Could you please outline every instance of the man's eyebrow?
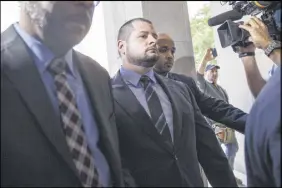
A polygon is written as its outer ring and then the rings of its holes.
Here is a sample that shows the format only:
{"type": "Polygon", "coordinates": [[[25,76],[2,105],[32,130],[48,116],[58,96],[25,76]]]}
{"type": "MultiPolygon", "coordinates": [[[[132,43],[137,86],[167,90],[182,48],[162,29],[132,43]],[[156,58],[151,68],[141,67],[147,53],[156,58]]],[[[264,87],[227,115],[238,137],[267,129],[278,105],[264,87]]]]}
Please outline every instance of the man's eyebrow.
{"type": "MultiPolygon", "coordinates": [[[[162,48],[168,48],[166,49],[170,48],[166,45],[162,45],[162,46],[159,47],[162,48]]],[[[176,47],[172,47],[171,49],[175,51],[176,49],[176,47]]]]}
{"type": "Polygon", "coordinates": [[[146,34],[150,32],[146,31],[139,31],[139,33],[146,33],[146,34]]]}
{"type": "Polygon", "coordinates": [[[157,33],[152,33],[152,34],[155,38],[159,38],[158,37],[157,33]]]}

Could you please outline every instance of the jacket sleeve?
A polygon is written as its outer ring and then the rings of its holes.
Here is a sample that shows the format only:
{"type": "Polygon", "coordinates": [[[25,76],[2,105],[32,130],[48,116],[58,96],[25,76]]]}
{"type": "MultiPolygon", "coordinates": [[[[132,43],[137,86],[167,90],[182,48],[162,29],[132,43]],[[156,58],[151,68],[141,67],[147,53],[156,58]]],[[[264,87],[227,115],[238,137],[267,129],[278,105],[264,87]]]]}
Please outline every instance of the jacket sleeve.
{"type": "Polygon", "coordinates": [[[197,72],[196,75],[197,80],[197,84],[201,91],[205,92],[206,86],[207,83],[205,82],[207,82],[204,77],[204,75],[202,75],[197,72]]]}
{"type": "MultiPolygon", "coordinates": [[[[214,187],[237,187],[237,185],[234,174],[224,153],[218,142],[216,137],[213,131],[209,125],[208,125],[200,111],[200,110],[196,103],[194,96],[190,92],[191,98],[191,103],[194,108],[194,113],[196,132],[196,143],[198,159],[201,165],[202,166],[207,177],[213,188],[214,187]]],[[[186,89],[189,91],[189,88],[186,89]]]]}
{"type": "Polygon", "coordinates": [[[207,95],[201,91],[200,90],[197,86],[195,81],[190,77],[189,77],[182,75],[174,78],[184,83],[190,88],[194,95],[196,102],[200,109],[203,115],[215,121],[223,124],[230,128],[231,128],[239,132],[244,134],[245,130],[245,125],[247,118],[248,114],[230,104],[226,103],[225,101],[214,98],[207,95]]]}

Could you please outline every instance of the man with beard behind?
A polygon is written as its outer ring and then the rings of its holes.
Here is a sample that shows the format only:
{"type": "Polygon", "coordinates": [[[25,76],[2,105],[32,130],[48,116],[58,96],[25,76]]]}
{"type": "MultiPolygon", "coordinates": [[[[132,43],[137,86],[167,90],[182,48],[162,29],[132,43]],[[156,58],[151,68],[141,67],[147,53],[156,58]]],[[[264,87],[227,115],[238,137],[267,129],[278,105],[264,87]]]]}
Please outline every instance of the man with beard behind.
{"type": "MultiPolygon", "coordinates": [[[[196,83],[192,77],[170,72],[173,66],[174,62],[174,55],[176,51],[175,43],[171,37],[167,34],[163,33],[159,33],[157,42],[158,50],[160,54],[160,58],[156,63],[154,67],[154,71],[159,74],[166,77],[185,83],[190,88],[201,111],[205,116],[210,118],[215,121],[224,124],[228,127],[232,128],[244,134],[246,120],[247,118],[247,114],[221,99],[214,98],[204,93],[197,87],[196,83]]],[[[238,184],[241,184],[241,181],[238,179],[236,179],[238,184]]],[[[203,178],[205,179],[204,173],[203,178]]]]}
{"type": "Polygon", "coordinates": [[[211,97],[205,94],[197,87],[196,83],[192,77],[187,76],[170,72],[174,64],[174,55],[176,51],[175,43],[171,37],[167,34],[163,33],[159,33],[158,36],[157,44],[160,57],[156,63],[154,67],[154,71],[159,74],[166,77],[170,78],[174,80],[182,82],[188,85],[191,90],[202,113],[206,116],[217,122],[219,122],[242,133],[244,133],[247,116],[242,110],[238,109],[222,100],[211,97]]]}
{"type": "Polygon", "coordinates": [[[213,131],[206,122],[201,113],[189,88],[184,84],[158,75],[153,72],[153,67],[158,59],[159,55],[156,45],[157,35],[151,22],[142,18],[135,18],[122,25],[119,31],[117,44],[120,55],[122,59],[122,66],[112,80],[113,93],[115,102],[116,121],[118,130],[122,160],[123,165],[128,169],[136,182],[137,186],[143,187],[147,186],[152,187],[203,187],[203,183],[201,177],[198,162],[202,165],[212,186],[215,187],[226,186],[237,187],[234,175],[230,168],[228,161],[218,143],[213,131]]]}
{"type": "Polygon", "coordinates": [[[113,101],[109,76],[106,70],[90,58],[71,49],[84,38],[90,28],[95,7],[99,5],[97,1],[22,1],[21,6],[20,22],[12,25],[1,34],[1,187],[93,187],[108,186],[123,187],[124,183],[121,167],[118,144],[118,139],[114,116],[113,101]]]}

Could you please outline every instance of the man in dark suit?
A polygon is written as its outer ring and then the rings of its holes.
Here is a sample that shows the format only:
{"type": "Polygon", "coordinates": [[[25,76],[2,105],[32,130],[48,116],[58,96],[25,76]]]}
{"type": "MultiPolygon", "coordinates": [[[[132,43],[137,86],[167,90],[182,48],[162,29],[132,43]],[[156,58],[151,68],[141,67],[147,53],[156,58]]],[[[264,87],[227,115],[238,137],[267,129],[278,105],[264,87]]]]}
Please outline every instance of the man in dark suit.
{"type": "Polygon", "coordinates": [[[128,21],[120,28],[118,38],[118,47],[123,63],[121,68],[112,80],[113,93],[115,102],[115,106],[116,120],[120,142],[120,147],[123,165],[129,169],[138,186],[164,187],[168,186],[173,187],[203,187],[203,183],[201,177],[198,162],[202,165],[212,186],[228,186],[237,187],[234,175],[229,166],[228,161],[223,152],[212,130],[203,117],[189,88],[183,83],[159,76],[153,72],[153,66],[158,59],[159,55],[156,45],[157,35],[150,21],[142,18],[137,18],[128,21]]]}
{"type": "Polygon", "coordinates": [[[71,49],[82,40],[89,30],[92,22],[92,18],[97,2],[93,1],[34,1],[21,2],[21,14],[19,23],[14,24],[1,34],[1,187],[14,186],[55,187],[61,186],[66,187],[74,187],[125,186],[122,172],[117,133],[114,115],[113,101],[109,76],[105,69],[92,59],[71,49]]]}
{"type": "MultiPolygon", "coordinates": [[[[245,127],[245,123],[247,118],[247,114],[224,101],[210,96],[204,93],[197,87],[196,83],[192,77],[170,72],[174,64],[174,55],[176,51],[175,44],[173,40],[168,34],[164,33],[159,33],[158,36],[157,44],[160,55],[160,57],[154,67],[154,71],[161,75],[169,78],[175,80],[185,83],[190,88],[201,111],[206,117],[208,117],[217,122],[219,122],[233,128],[242,133],[244,133],[245,127]]],[[[240,179],[236,178],[237,183],[241,186],[242,182],[240,179]]],[[[219,137],[225,132],[219,132],[215,131],[219,137]]],[[[204,180],[205,178],[204,174],[203,176],[204,180]]]]}
{"type": "Polygon", "coordinates": [[[227,103],[223,100],[218,99],[211,97],[200,91],[195,82],[193,78],[183,75],[169,72],[173,68],[174,60],[174,54],[176,50],[174,42],[172,38],[167,34],[163,33],[159,33],[158,36],[157,44],[160,55],[159,59],[156,63],[154,67],[154,71],[163,76],[185,83],[190,88],[201,111],[205,116],[217,122],[224,124],[229,127],[238,131],[239,132],[244,133],[246,120],[247,118],[247,114],[241,110],[227,103]]]}

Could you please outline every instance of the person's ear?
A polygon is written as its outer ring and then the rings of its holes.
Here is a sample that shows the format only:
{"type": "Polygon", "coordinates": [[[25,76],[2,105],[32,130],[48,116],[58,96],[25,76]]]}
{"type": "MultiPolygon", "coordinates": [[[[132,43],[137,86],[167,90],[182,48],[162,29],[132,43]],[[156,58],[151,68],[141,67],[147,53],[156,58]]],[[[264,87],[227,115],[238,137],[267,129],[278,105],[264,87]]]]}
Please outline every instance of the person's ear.
{"type": "Polygon", "coordinates": [[[125,55],[126,51],[126,42],[122,40],[118,40],[117,44],[118,50],[120,55],[125,55]]]}

